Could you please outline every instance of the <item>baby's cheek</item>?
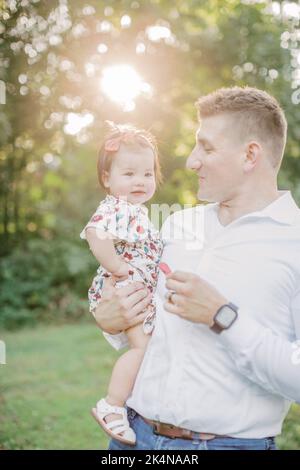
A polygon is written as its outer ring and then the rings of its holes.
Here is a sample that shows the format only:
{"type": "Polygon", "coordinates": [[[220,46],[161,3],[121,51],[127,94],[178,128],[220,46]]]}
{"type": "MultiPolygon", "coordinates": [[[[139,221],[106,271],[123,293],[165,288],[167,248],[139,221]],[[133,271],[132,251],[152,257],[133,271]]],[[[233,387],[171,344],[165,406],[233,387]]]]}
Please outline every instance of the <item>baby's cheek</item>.
{"type": "Polygon", "coordinates": [[[124,181],[120,181],[120,190],[124,193],[122,194],[126,194],[130,192],[131,190],[131,186],[130,182],[124,181]]]}
{"type": "Polygon", "coordinates": [[[148,183],[147,190],[148,188],[148,193],[152,195],[153,195],[156,189],[156,185],[155,181],[151,181],[153,182],[148,183]]]}

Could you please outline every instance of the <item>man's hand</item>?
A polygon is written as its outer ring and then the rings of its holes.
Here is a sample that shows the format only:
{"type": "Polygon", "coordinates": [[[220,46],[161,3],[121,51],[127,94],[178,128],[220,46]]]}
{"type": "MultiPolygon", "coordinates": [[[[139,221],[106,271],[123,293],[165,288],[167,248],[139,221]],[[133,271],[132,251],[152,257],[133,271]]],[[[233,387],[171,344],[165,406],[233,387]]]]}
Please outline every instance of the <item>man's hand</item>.
{"type": "Polygon", "coordinates": [[[152,296],[146,287],[141,283],[135,282],[121,288],[116,288],[115,285],[116,280],[112,277],[105,280],[102,292],[102,298],[94,314],[98,326],[107,333],[114,334],[118,333],[131,327],[143,322],[147,315],[147,313],[140,313],[146,308],[150,301],[152,296]]]}
{"type": "Polygon", "coordinates": [[[180,271],[176,271],[166,276],[166,287],[171,291],[175,292],[171,297],[171,303],[168,299],[164,306],[165,310],[169,312],[177,315],[187,320],[197,323],[202,323],[212,327],[214,322],[213,319],[218,309],[223,305],[228,303],[228,300],[219,293],[215,288],[195,274],[180,271]]]}

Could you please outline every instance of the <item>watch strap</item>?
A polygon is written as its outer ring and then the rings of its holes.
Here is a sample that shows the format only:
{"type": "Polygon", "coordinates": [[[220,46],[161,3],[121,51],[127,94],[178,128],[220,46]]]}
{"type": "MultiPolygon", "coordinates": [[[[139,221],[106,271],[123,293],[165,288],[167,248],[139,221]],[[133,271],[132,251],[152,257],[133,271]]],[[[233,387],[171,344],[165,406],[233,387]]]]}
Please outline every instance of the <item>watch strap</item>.
{"type": "Polygon", "coordinates": [[[212,331],[218,334],[219,334],[225,329],[223,328],[218,324],[215,322],[214,323],[210,328],[212,331]]]}

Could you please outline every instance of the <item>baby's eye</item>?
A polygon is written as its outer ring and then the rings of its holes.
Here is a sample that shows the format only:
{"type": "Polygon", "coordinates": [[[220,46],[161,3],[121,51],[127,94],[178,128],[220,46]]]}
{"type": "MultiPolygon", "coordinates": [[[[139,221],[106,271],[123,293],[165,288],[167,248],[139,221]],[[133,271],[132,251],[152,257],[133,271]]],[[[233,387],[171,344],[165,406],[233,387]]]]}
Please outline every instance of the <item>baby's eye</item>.
{"type": "Polygon", "coordinates": [[[124,174],[127,176],[132,176],[133,174],[133,172],[128,172],[124,174]]]}
{"type": "Polygon", "coordinates": [[[149,172],[145,174],[145,176],[150,177],[154,176],[153,175],[153,173],[149,172]]]}

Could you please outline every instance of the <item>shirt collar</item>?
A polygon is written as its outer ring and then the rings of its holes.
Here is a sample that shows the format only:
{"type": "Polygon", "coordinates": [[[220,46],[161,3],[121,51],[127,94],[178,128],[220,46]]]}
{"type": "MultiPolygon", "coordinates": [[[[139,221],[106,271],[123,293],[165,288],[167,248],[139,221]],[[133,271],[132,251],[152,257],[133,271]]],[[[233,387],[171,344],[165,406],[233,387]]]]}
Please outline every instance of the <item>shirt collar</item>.
{"type": "Polygon", "coordinates": [[[300,216],[300,210],[292,196],[290,191],[279,191],[280,197],[263,209],[255,212],[251,214],[256,216],[263,217],[268,217],[280,223],[292,225],[295,220],[296,216],[300,216]]]}
{"type": "MultiPolygon", "coordinates": [[[[239,220],[251,217],[260,218],[270,218],[277,222],[289,225],[292,225],[297,217],[300,217],[300,210],[292,196],[290,191],[286,190],[279,191],[280,197],[267,206],[263,209],[245,214],[236,220],[239,220]]],[[[219,204],[217,203],[212,204],[212,205],[217,213],[219,204]]],[[[231,222],[234,223],[235,221],[231,222]]]]}

